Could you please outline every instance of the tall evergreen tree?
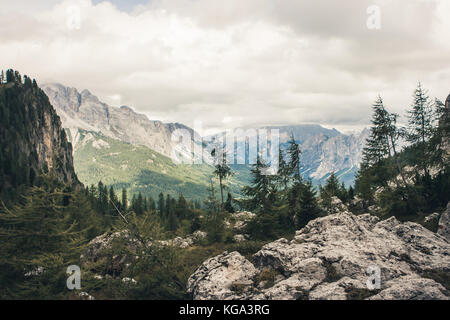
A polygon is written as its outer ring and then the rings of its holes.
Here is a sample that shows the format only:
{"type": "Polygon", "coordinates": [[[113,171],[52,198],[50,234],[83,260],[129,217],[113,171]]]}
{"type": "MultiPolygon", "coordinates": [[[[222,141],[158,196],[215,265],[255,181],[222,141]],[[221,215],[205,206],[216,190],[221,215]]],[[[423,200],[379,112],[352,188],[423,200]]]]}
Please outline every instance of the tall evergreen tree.
{"type": "Polygon", "coordinates": [[[233,207],[232,202],[233,201],[231,193],[229,192],[227,196],[227,199],[224,207],[226,211],[230,213],[234,213],[235,211],[233,207]]]}
{"type": "Polygon", "coordinates": [[[297,224],[297,228],[302,228],[310,221],[318,218],[320,214],[320,210],[317,202],[316,193],[313,186],[311,181],[307,181],[307,182],[303,184],[302,189],[300,195],[296,204],[295,216],[295,220],[297,224]]]}
{"type": "Polygon", "coordinates": [[[163,193],[160,193],[158,197],[158,208],[161,219],[164,216],[165,212],[165,202],[163,193]]]}
{"type": "Polygon", "coordinates": [[[126,211],[127,211],[128,207],[128,202],[127,191],[124,187],[122,190],[122,202],[121,202],[123,210],[126,211]]]}
{"type": "Polygon", "coordinates": [[[252,179],[251,186],[244,186],[243,191],[244,195],[248,197],[246,204],[249,210],[254,210],[267,212],[271,212],[271,198],[273,194],[276,190],[272,176],[266,175],[262,172],[269,167],[260,159],[257,159],[257,163],[253,167],[251,170],[252,179]]]}
{"type": "Polygon", "coordinates": [[[300,161],[301,151],[299,144],[295,141],[295,137],[292,133],[289,143],[288,151],[289,159],[288,165],[290,173],[291,173],[296,181],[302,181],[300,173],[301,165],[300,161]]]}
{"type": "Polygon", "coordinates": [[[408,111],[408,129],[407,140],[418,148],[420,160],[425,176],[429,175],[428,169],[427,148],[426,142],[432,137],[434,131],[433,128],[433,114],[432,103],[428,95],[426,90],[423,89],[420,82],[414,93],[412,109],[408,111]]]}
{"type": "Polygon", "coordinates": [[[292,172],[288,164],[285,159],[284,154],[281,148],[280,147],[279,154],[279,168],[277,177],[278,177],[279,182],[280,186],[282,186],[285,193],[288,191],[289,184],[291,179],[291,172],[292,172]]]}
{"type": "Polygon", "coordinates": [[[222,151],[223,152],[218,152],[215,148],[211,154],[216,157],[216,162],[214,174],[219,178],[219,184],[221,196],[221,204],[223,208],[224,202],[224,198],[223,191],[224,187],[223,183],[226,178],[232,174],[231,169],[228,165],[226,161],[226,153],[222,151]]]}

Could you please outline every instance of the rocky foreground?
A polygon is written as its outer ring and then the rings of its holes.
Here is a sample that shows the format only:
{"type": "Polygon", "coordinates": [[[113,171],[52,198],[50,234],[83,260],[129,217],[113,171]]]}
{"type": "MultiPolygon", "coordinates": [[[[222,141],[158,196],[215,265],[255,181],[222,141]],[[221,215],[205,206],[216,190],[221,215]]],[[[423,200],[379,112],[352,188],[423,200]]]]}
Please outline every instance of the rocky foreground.
{"type": "Polygon", "coordinates": [[[369,214],[354,215],[347,210],[311,221],[307,226],[297,232],[293,240],[280,239],[266,245],[249,260],[237,252],[225,252],[204,262],[189,279],[187,289],[194,299],[204,300],[209,299],[274,299],[278,300],[303,299],[402,299],[449,299],[450,293],[447,289],[450,270],[450,244],[448,238],[442,233],[443,225],[438,235],[420,225],[412,222],[401,223],[393,217],[383,221],[369,214]]]}

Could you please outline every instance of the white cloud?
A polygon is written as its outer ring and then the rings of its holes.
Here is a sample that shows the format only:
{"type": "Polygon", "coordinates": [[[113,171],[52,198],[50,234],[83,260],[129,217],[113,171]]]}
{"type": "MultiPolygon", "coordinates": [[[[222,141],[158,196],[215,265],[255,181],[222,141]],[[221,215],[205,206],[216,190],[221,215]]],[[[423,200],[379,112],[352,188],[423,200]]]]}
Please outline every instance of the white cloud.
{"type": "Polygon", "coordinates": [[[378,1],[354,0],[350,1],[242,0],[215,1],[209,0],[154,0],[129,12],[122,12],[106,1],[94,6],[90,0],[42,1],[21,1],[4,3],[0,17],[0,59],[4,68],[13,67],[36,78],[41,82],[58,82],[81,89],[87,88],[103,100],[114,105],[125,104],[148,114],[150,118],[182,122],[192,126],[194,120],[202,120],[205,128],[211,130],[237,125],[260,125],[311,122],[345,128],[367,124],[371,113],[370,106],[378,93],[382,94],[393,111],[403,114],[417,81],[421,80],[434,96],[442,98],[447,95],[450,76],[450,27],[447,16],[450,11],[449,2],[444,0],[378,1]],[[366,7],[374,3],[380,5],[382,16],[382,28],[378,32],[366,28],[366,7]],[[68,28],[70,6],[79,6],[81,15],[80,30],[68,28]]]}

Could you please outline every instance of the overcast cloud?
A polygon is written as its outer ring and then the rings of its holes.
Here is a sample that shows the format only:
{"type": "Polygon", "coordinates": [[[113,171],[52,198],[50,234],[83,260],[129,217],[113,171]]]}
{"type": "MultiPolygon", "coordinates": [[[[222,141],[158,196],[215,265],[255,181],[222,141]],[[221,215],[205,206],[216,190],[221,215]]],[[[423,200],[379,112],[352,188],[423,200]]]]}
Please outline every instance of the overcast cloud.
{"type": "Polygon", "coordinates": [[[381,0],[317,0],[313,1],[289,0],[136,0],[132,1],[48,0],[1,0],[0,25],[0,67],[12,67],[37,79],[40,83],[57,82],[80,89],[88,89],[102,100],[115,106],[128,105],[154,119],[181,122],[192,126],[195,119],[203,121],[203,127],[210,132],[231,127],[315,123],[340,129],[361,128],[369,123],[372,103],[379,92],[383,96],[389,109],[403,115],[410,103],[413,90],[420,80],[433,96],[444,100],[450,91],[450,0],[411,0],[407,1],[381,0]],[[381,30],[367,29],[367,8],[374,4],[381,8],[381,30]],[[81,15],[79,30],[74,15],[78,9],[81,15]]]}

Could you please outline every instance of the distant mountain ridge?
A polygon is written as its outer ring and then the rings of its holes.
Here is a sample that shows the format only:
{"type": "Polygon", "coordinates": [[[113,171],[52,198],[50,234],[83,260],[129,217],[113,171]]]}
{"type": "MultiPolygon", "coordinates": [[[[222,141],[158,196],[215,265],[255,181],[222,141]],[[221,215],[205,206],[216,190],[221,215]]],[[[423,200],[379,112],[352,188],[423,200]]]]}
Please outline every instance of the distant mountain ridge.
{"type": "MultiPolygon", "coordinates": [[[[280,148],[285,151],[287,150],[289,141],[292,135],[301,148],[302,152],[301,158],[302,166],[301,170],[304,177],[309,178],[316,184],[323,183],[332,172],[336,173],[340,180],[348,186],[353,184],[356,172],[358,171],[362,158],[362,150],[365,144],[366,139],[370,133],[368,129],[365,129],[359,133],[347,135],[341,133],[335,129],[328,129],[316,124],[301,124],[303,125],[274,126],[270,126],[258,128],[258,130],[270,130],[274,129],[279,130],[280,144],[280,148]]],[[[210,140],[214,137],[220,136],[225,133],[209,136],[206,140],[210,140]]],[[[241,128],[244,132],[250,128],[241,128]]],[[[239,139],[245,139],[245,137],[240,137],[239,139]]]]}
{"type": "Polygon", "coordinates": [[[62,120],[64,127],[68,129],[75,135],[74,130],[81,129],[89,131],[101,132],[105,136],[126,142],[146,146],[153,150],[166,156],[170,156],[172,151],[172,145],[171,138],[174,131],[178,129],[182,129],[193,130],[179,123],[164,123],[160,121],[149,120],[146,115],[137,113],[127,106],[123,106],[119,108],[110,106],[102,102],[87,90],[84,90],[80,93],[77,89],[66,87],[60,84],[46,84],[43,88],[62,120]]]}
{"type": "MultiPolygon", "coordinates": [[[[58,84],[49,84],[42,87],[61,118],[64,127],[71,133],[69,135],[76,153],[79,135],[79,130],[98,132],[109,138],[116,139],[128,143],[145,146],[167,157],[171,157],[175,144],[172,140],[172,133],[178,129],[185,129],[194,134],[192,129],[182,124],[176,123],[164,123],[160,121],[150,120],[146,115],[140,114],[125,106],[119,107],[113,107],[102,102],[94,95],[87,90],[80,91],[58,84]]],[[[302,171],[305,177],[312,179],[315,184],[323,183],[331,172],[336,172],[341,181],[348,185],[353,184],[355,175],[359,167],[362,155],[362,150],[369,130],[365,130],[358,134],[345,135],[335,129],[328,129],[316,124],[304,124],[291,126],[268,126],[255,129],[279,129],[281,147],[285,148],[292,133],[297,141],[302,147],[302,171]]],[[[248,179],[248,175],[243,173],[248,167],[238,169],[248,179]]],[[[185,150],[184,155],[189,156],[190,150],[185,150]]]]}

